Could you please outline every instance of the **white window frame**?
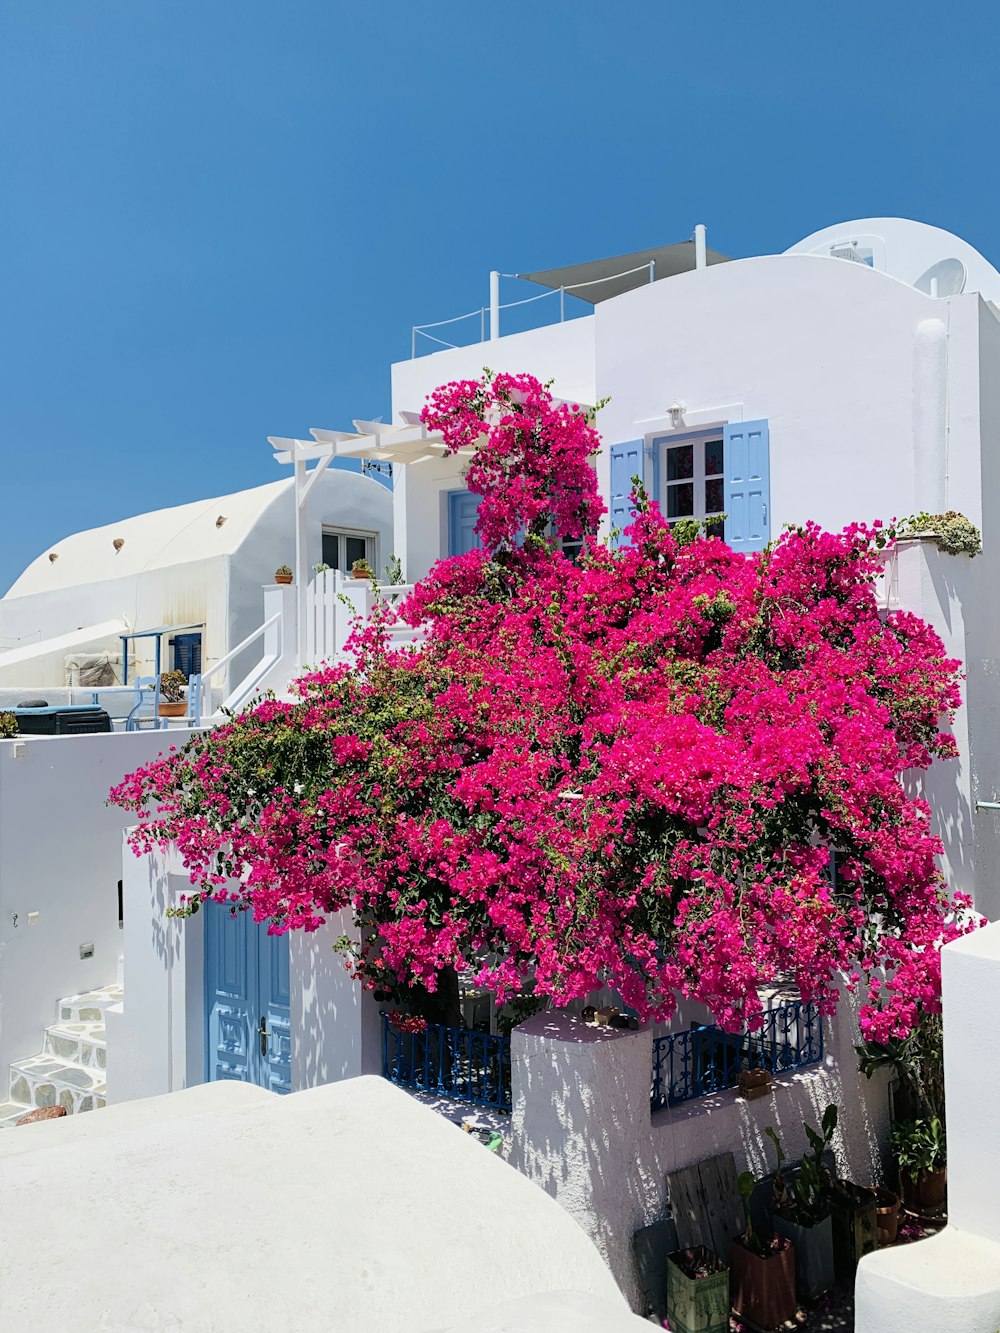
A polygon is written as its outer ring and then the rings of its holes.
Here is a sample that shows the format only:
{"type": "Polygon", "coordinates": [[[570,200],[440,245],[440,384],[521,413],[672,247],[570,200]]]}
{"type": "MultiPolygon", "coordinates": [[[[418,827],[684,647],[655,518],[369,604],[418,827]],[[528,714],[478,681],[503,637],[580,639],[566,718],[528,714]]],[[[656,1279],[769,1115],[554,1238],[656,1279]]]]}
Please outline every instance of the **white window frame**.
{"type": "Polygon", "coordinates": [[[723,427],[692,432],[657,434],[647,444],[657,459],[659,474],[659,494],[655,497],[660,505],[663,516],[672,524],[687,518],[701,521],[725,513],[725,440],[723,427]],[[693,464],[693,477],[671,482],[668,477],[667,459],[670,448],[692,446],[693,464]],[[689,515],[668,516],[668,495],[670,487],[692,483],[694,512],[689,515]],[[720,441],[723,446],[724,472],[706,475],[705,467],[706,445],[720,441]],[[707,511],[705,503],[705,486],[707,480],[721,480],[723,488],[723,506],[720,510],[707,511]]]}
{"type": "MultiPolygon", "coordinates": [[[[331,524],[322,524],[322,538],[337,537],[339,541],[348,538],[363,539],[365,543],[365,558],[372,569],[377,573],[379,568],[378,533],[374,531],[357,529],[331,524]]],[[[350,566],[343,568],[343,576],[350,578],[350,566]]],[[[344,565],[346,566],[346,544],[341,550],[344,565]]]]}

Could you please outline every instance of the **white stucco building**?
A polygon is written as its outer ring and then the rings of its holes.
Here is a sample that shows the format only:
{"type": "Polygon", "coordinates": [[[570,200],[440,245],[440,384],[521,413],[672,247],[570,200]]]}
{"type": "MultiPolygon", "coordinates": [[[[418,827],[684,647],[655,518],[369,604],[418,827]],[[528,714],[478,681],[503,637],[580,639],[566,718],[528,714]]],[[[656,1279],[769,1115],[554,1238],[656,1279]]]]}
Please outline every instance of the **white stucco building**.
{"type": "MultiPolygon", "coordinates": [[[[961,756],[913,780],[931,804],[949,885],[969,891],[987,916],[1000,916],[1000,712],[1000,625],[992,600],[1000,565],[1000,274],[964,242],[934,228],[894,219],[866,219],[819,231],[784,253],[728,262],[695,241],[531,277],[556,291],[588,293],[592,314],[505,336],[495,301],[490,339],[392,366],[394,424],[355,422],[353,431],[312,430],[312,439],[271,441],[297,477],[273,485],[79,534],[38,557],[0,604],[0,686],[62,681],[74,623],[102,627],[102,644],[117,646],[118,625],[204,625],[204,669],[270,621],[294,627],[295,652],[276,650],[285,685],[296,665],[340,651],[347,617],[343,582],[301,578],[320,559],[344,572],[362,554],[378,572],[394,553],[409,584],[424,576],[439,557],[469,549],[475,505],[464,484],[464,458],[447,458],[416,415],[432,388],[491,369],[536,374],[562,399],[587,404],[609,399],[597,422],[606,446],[594,463],[612,528],[627,525],[630,478],[637,472],[669,517],[726,515],[724,536],[737,550],[760,550],[788,524],[812,520],[834,530],[851,521],[959,510],[983,531],[981,556],[947,556],[926,539],[897,544],[880,591],[886,609],[909,609],[932,623],[967,672],[957,734],[961,756]],[[392,463],[392,492],[370,478],[322,468],[339,457],[392,463]],[[296,589],[266,588],[278,563],[292,563],[299,525],[296,589]],[[64,636],[45,656],[30,648],[34,637],[64,636]]],[[[135,857],[125,850],[121,931],[124,992],[98,996],[108,1098],[122,1102],[230,1078],[292,1093],[382,1069],[384,1038],[376,1005],[347,977],[331,943],[350,923],[332,922],[312,936],[273,937],[212,907],[183,923],[164,914],[189,884],[174,855],[135,857]]],[[[524,1025],[513,1045],[515,1159],[586,1224],[634,1301],[630,1233],[661,1209],[664,1172],[722,1148],[757,1170],[764,1164],[762,1121],[774,1110],[786,1134],[830,1097],[851,1105],[842,1137],[849,1166],[876,1179],[885,1127],[884,1086],[858,1084],[852,1015],[839,1013],[820,1059],[783,1080],[773,1102],[750,1110],[723,1092],[712,1103],[649,1109],[650,1032],[591,1038],[524,1025]],[[589,1107],[558,1111],[570,1068],[589,1068],[601,1050],[614,1078],[587,1074],[589,1094],[611,1097],[627,1085],[633,1106],[619,1161],[595,1153],[589,1107]],[[629,1166],[629,1195],[609,1226],[593,1179],[617,1180],[629,1166]],[[545,1106],[518,1101],[517,1088],[531,1085],[545,1106]],[[572,1135],[575,1153],[593,1174],[566,1167],[572,1135]]],[[[347,590],[362,611],[374,594],[360,582],[347,590]]],[[[28,853],[17,873],[31,874],[28,853]]]]}
{"type": "MultiPolygon", "coordinates": [[[[197,642],[197,668],[205,672],[263,623],[262,585],[272,584],[277,566],[294,563],[296,522],[291,477],[267,485],[146,514],[70,535],[37,556],[0,601],[0,688],[51,689],[70,685],[68,663],[81,654],[108,654],[121,677],[122,634],[168,626],[162,641],[162,670],[182,664],[171,626],[185,636],[179,650],[190,654],[192,636],[197,642]]],[[[307,514],[306,568],[323,561],[347,573],[353,560],[364,558],[378,571],[392,554],[391,493],[382,480],[355,472],[332,468],[318,480],[307,514]]],[[[127,644],[129,678],[153,673],[154,640],[136,639],[127,644]]],[[[259,644],[229,664],[228,679],[239,680],[260,650],[259,644]]]]}

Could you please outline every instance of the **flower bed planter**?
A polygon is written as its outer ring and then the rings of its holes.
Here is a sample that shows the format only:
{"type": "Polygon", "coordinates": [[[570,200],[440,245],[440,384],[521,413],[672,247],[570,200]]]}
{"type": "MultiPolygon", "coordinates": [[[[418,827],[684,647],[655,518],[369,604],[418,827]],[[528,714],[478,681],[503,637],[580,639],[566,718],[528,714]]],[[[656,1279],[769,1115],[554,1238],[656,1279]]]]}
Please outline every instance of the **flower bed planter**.
{"type": "Polygon", "coordinates": [[[831,1191],[831,1211],[835,1273],[838,1279],[852,1279],[860,1258],[877,1248],[877,1196],[875,1191],[847,1182],[838,1181],[831,1191]]]}
{"type": "Polygon", "coordinates": [[[815,1300],[832,1287],[835,1275],[834,1262],[832,1220],[829,1216],[813,1226],[803,1226],[775,1212],[772,1220],[775,1232],[791,1241],[794,1248],[796,1289],[799,1299],[809,1301],[815,1300]]]}
{"type": "Polygon", "coordinates": [[[732,1291],[732,1306],[737,1315],[762,1328],[774,1328],[794,1318],[796,1310],[795,1258],[793,1244],[786,1239],[778,1237],[769,1255],[762,1256],[752,1251],[740,1240],[733,1241],[730,1256],[732,1291]]]}
{"type": "Polygon", "coordinates": [[[678,1333],[729,1333],[730,1293],[729,1267],[717,1256],[703,1245],[669,1254],[667,1261],[667,1312],[670,1329],[678,1333]]]}
{"type": "Polygon", "coordinates": [[[894,1245],[897,1235],[901,1203],[900,1197],[888,1189],[875,1189],[876,1201],[877,1242],[878,1248],[894,1245]]]}
{"type": "Polygon", "coordinates": [[[187,709],[187,704],[185,700],[175,701],[168,701],[160,700],[157,705],[158,716],[163,717],[181,717],[185,716],[187,709]]]}

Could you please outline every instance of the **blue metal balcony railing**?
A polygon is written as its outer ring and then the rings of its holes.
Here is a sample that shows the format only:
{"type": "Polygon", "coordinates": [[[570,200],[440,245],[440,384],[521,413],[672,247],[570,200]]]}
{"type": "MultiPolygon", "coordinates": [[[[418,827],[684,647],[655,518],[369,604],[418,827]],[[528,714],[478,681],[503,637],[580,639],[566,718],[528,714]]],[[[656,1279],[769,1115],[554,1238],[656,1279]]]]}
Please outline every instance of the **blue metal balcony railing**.
{"type": "Polygon", "coordinates": [[[763,1027],[753,1032],[729,1033],[714,1025],[702,1026],[654,1038],[651,1095],[651,1109],[655,1111],[738,1085],[740,1072],[745,1069],[767,1069],[773,1074],[785,1073],[817,1063],[823,1058],[823,1019],[814,1004],[792,1001],[767,1011],[763,1027]]]}
{"type": "Polygon", "coordinates": [[[511,1081],[510,1038],[462,1028],[428,1024],[423,1032],[401,1031],[393,1026],[387,1013],[382,1013],[382,1073],[386,1079],[399,1085],[505,1111],[511,1111],[511,1081]]]}

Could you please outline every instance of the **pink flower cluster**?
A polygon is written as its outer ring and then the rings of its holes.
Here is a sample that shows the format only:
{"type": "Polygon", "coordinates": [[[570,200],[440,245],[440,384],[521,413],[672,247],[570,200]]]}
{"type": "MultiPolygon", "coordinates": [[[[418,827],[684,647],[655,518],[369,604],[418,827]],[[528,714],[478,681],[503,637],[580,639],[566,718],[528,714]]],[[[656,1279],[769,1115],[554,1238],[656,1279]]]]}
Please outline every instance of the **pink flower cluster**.
{"type": "Polygon", "coordinates": [[[606,508],[598,495],[595,472],[588,461],[600,448],[600,438],[578,404],[555,404],[549,391],[531,375],[488,374],[480,381],[462,381],[444,385],[431,394],[420,418],[428,428],[441,432],[449,454],[467,450],[471,455],[466,478],[469,491],[481,496],[476,531],[489,552],[520,544],[525,534],[575,540],[594,533],[606,508]]]}
{"type": "Polygon", "coordinates": [[[920,1014],[940,1008],[940,944],[974,924],[962,900],[948,900],[926,804],[905,795],[901,774],[955,756],[955,741],[938,724],[959,706],[958,669],[930,628],[909,614],[880,615],[873,587],[879,531],[856,524],[836,535],[807,524],[752,557],[735,553],[714,537],[680,546],[655,506],[643,505],[620,551],[592,541],[576,563],[547,541],[518,542],[518,533],[592,534],[601,511],[588,458],[597,444],[593,429],[528,376],[498,376],[439,389],[424,416],[455,449],[474,448],[468,478],[481,492],[480,527],[487,549],[438,563],[398,612],[385,608],[354,635],[354,661],[306,675],[294,703],[267,701],[124,780],[111,799],[137,813],[136,849],[174,841],[202,894],[237,891],[271,930],[313,929],[334,912],[349,908],[361,932],[350,966],[368,988],[435,987],[442,969],[468,966],[502,997],[528,988],[561,1004],[610,986],[644,1018],[669,1018],[680,995],[704,1001],[727,1028],[761,1021],[760,988],[785,976],[829,1012],[842,971],[871,981],[862,1027],[876,1041],[907,1033],[920,1014]],[[385,626],[397,614],[428,631],[421,650],[390,648],[385,626]]]}

